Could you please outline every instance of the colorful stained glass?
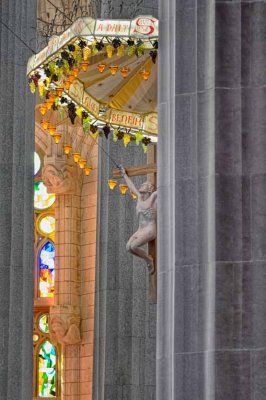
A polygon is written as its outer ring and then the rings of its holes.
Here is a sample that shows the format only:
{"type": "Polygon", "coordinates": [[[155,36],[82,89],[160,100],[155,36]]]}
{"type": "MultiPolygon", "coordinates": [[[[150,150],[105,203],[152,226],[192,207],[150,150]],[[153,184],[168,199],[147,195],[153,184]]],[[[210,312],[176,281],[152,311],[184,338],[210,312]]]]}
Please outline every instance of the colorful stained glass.
{"type": "Polygon", "coordinates": [[[54,293],[54,285],[55,281],[54,277],[55,259],[55,248],[52,242],[48,241],[44,245],[41,250],[39,256],[39,287],[40,297],[53,297],[54,293]]]}
{"type": "Polygon", "coordinates": [[[55,232],[55,219],[54,217],[50,215],[46,215],[39,220],[39,230],[45,235],[49,235],[55,232]]]}
{"type": "Polygon", "coordinates": [[[34,184],[34,205],[35,209],[43,210],[48,208],[54,203],[55,199],[55,194],[49,194],[47,193],[47,189],[43,182],[39,181],[34,184]]]}
{"type": "Polygon", "coordinates": [[[39,318],[39,327],[41,331],[45,333],[49,333],[48,315],[49,314],[45,314],[43,315],[39,318]]]}
{"type": "Polygon", "coordinates": [[[45,341],[41,346],[39,353],[39,360],[38,383],[38,395],[45,398],[46,397],[50,398],[52,397],[56,397],[56,352],[55,348],[49,341],[45,341]]]}
{"type": "Polygon", "coordinates": [[[39,172],[41,165],[41,160],[38,154],[39,153],[34,152],[34,175],[35,175],[39,172]]]}

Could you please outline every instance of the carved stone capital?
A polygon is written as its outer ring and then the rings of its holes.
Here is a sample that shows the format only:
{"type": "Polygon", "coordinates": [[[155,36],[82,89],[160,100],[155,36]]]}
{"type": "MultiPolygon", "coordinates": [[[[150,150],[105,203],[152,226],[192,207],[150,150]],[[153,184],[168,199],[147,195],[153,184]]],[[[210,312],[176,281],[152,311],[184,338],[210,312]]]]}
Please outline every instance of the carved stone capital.
{"type": "Polygon", "coordinates": [[[81,339],[80,334],[80,312],[78,307],[74,307],[67,305],[62,305],[58,306],[54,306],[50,308],[50,321],[49,325],[50,335],[52,340],[61,344],[72,345],[80,343],[81,339]]]}
{"type": "Polygon", "coordinates": [[[59,168],[52,164],[48,164],[43,167],[42,173],[42,178],[44,183],[47,188],[48,193],[63,194],[78,194],[80,190],[81,184],[81,175],[77,169],[76,165],[72,165],[66,164],[59,168]]]}

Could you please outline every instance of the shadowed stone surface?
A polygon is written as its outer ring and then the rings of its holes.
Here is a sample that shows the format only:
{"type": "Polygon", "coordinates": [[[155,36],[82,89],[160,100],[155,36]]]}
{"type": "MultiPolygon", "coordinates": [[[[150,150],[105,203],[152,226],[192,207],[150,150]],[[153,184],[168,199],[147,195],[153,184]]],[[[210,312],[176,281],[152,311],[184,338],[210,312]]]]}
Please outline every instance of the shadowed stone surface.
{"type": "MultiPolygon", "coordinates": [[[[119,191],[118,185],[112,192],[108,187],[107,180],[112,177],[112,170],[114,166],[102,150],[99,154],[99,192],[98,219],[97,257],[95,312],[94,367],[93,400],[155,400],[155,372],[156,362],[155,358],[156,310],[156,305],[150,305],[148,299],[148,275],[145,262],[133,256],[126,251],[126,243],[137,227],[137,221],[135,213],[136,203],[128,193],[123,197],[119,191]]],[[[131,144],[125,149],[122,142],[114,143],[111,139],[107,141],[103,138],[100,143],[104,148],[118,164],[122,163],[124,166],[137,165],[142,165],[147,161],[141,147],[131,144]]],[[[137,186],[147,178],[135,176],[134,181],[137,186]]],[[[123,183],[122,178],[118,183],[123,183]]]]}
{"type": "MultiPolygon", "coordinates": [[[[1,23],[0,28],[0,146],[0,296],[0,350],[1,354],[0,367],[0,398],[4,400],[24,400],[32,398],[32,329],[33,295],[33,162],[34,140],[34,96],[30,93],[27,82],[26,71],[27,61],[32,52],[1,23]]],[[[35,44],[36,2],[32,0],[2,0],[0,7],[0,20],[34,49],[35,44]]]]}
{"type": "Polygon", "coordinates": [[[266,1],[160,0],[159,109],[160,133],[158,151],[158,256],[157,373],[156,382],[157,400],[261,400],[266,398],[265,372],[266,332],[265,316],[266,312],[265,286],[266,282],[266,162],[265,115],[266,93],[266,1]]]}

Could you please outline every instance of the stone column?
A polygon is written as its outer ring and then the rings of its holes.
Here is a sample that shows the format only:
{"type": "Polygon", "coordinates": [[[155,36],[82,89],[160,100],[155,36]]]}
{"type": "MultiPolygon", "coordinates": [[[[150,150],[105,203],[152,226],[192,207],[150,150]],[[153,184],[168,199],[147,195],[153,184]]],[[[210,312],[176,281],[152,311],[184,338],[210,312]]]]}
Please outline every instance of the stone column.
{"type": "Polygon", "coordinates": [[[266,396],[265,374],[266,352],[266,295],[265,250],[266,224],[265,209],[266,157],[265,115],[266,93],[266,41],[266,3],[259,1],[248,2],[162,0],[160,6],[160,68],[159,79],[160,137],[158,149],[158,190],[159,194],[158,239],[158,267],[157,388],[157,400],[188,400],[263,400],[266,396]]]}
{"type": "Polygon", "coordinates": [[[62,352],[64,359],[62,366],[62,398],[66,400],[77,400],[79,395],[79,357],[81,337],[80,334],[80,218],[81,184],[82,172],[78,166],[64,155],[60,156],[46,156],[45,163],[42,173],[43,180],[47,188],[48,192],[56,194],[55,218],[56,218],[56,237],[55,241],[56,253],[55,294],[55,305],[50,308],[50,335],[53,340],[59,342],[62,346],[62,352]]]}
{"type": "MultiPolygon", "coordinates": [[[[155,340],[156,318],[156,304],[149,304],[148,281],[148,274],[144,262],[126,252],[126,242],[137,228],[137,221],[135,213],[135,203],[127,194],[124,198],[117,187],[113,192],[109,190],[107,182],[112,176],[113,165],[103,152],[99,149],[97,236],[97,248],[95,308],[94,372],[93,385],[93,400],[153,400],[155,396],[155,340]]],[[[101,0],[101,18],[124,18],[129,19],[141,14],[157,16],[157,1],[142,0],[137,2],[119,0],[115,1],[101,0]]],[[[146,156],[140,147],[131,144],[125,149],[122,143],[113,143],[110,137],[109,140],[102,139],[100,143],[116,162],[125,166],[142,165],[146,163],[146,156]]],[[[138,185],[146,179],[137,177],[134,181],[138,185]]]]}
{"type": "Polygon", "coordinates": [[[8,400],[14,399],[23,400],[32,398],[32,336],[33,284],[33,164],[34,138],[34,96],[30,93],[27,82],[26,71],[27,60],[32,54],[28,47],[15,37],[14,32],[29,46],[34,50],[35,44],[36,8],[34,0],[16,0],[12,1],[2,0],[0,6],[0,74],[0,188],[0,313],[0,374],[1,398],[8,400]],[[6,24],[14,33],[7,29],[6,24]]]}

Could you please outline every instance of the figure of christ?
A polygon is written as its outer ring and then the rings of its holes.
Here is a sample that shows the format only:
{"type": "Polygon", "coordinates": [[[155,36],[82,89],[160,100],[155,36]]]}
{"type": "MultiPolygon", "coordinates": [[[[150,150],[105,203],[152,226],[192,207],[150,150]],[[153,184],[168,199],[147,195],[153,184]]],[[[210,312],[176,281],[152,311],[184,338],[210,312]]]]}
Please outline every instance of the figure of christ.
{"type": "Polygon", "coordinates": [[[139,225],[138,229],[130,238],[126,246],[127,250],[134,255],[144,259],[147,263],[150,274],[155,273],[155,267],[153,257],[146,252],[142,247],[143,246],[156,238],[156,229],[157,207],[157,191],[154,191],[154,186],[148,181],[144,182],[138,190],[128,176],[123,166],[118,167],[122,175],[131,192],[135,193],[137,196],[137,202],[136,209],[139,225]]]}

